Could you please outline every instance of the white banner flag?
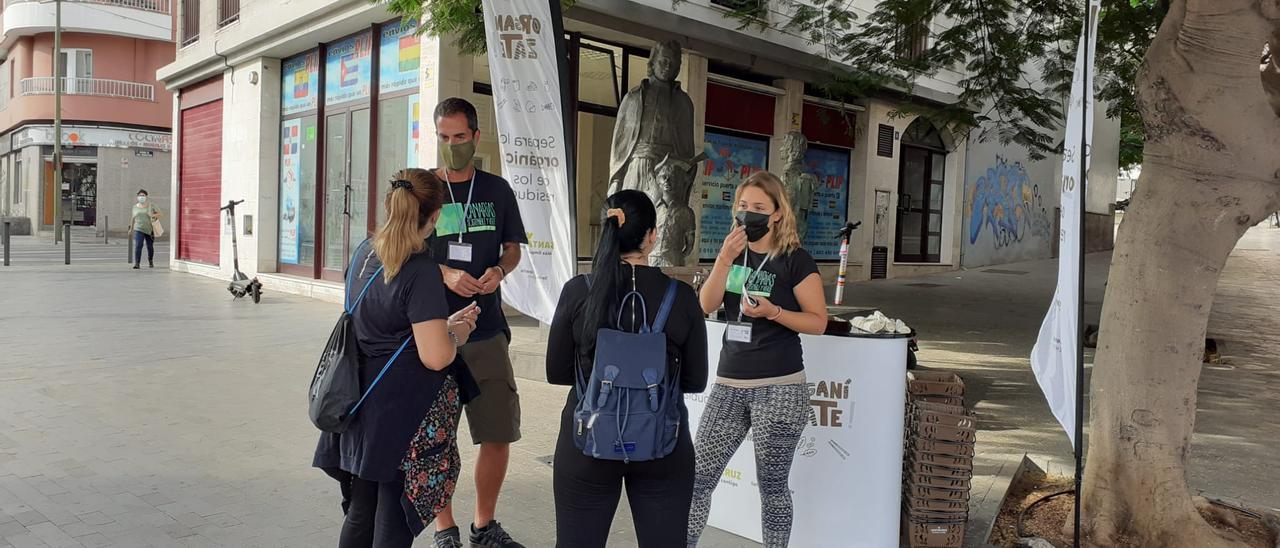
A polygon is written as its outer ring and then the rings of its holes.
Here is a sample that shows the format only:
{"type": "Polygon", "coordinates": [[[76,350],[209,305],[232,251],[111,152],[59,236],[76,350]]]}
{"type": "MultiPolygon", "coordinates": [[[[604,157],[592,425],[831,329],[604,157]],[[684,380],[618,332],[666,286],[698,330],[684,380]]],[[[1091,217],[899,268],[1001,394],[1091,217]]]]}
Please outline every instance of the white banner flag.
{"type": "Polygon", "coordinates": [[[1085,150],[1081,150],[1082,140],[1091,141],[1092,135],[1094,44],[1099,0],[1090,0],[1089,13],[1078,47],[1065,130],[1061,189],[1060,248],[1057,286],[1051,306],[1044,320],[1030,358],[1032,369],[1053,413],[1075,445],[1077,385],[1076,380],[1079,327],[1079,274],[1082,267],[1080,251],[1084,235],[1081,223],[1081,211],[1085,200],[1079,183],[1082,161],[1087,172],[1089,142],[1084,143],[1085,150]],[[1089,66],[1086,78],[1085,63],[1089,66]],[[1087,39],[1088,59],[1085,54],[1087,39]]]}
{"type": "Polygon", "coordinates": [[[502,158],[502,175],[509,181],[516,196],[529,241],[518,269],[504,280],[502,291],[505,302],[525,314],[550,324],[563,285],[574,275],[576,252],[572,247],[572,220],[563,106],[556,49],[557,29],[549,0],[483,0],[483,9],[498,137],[502,158]]]}

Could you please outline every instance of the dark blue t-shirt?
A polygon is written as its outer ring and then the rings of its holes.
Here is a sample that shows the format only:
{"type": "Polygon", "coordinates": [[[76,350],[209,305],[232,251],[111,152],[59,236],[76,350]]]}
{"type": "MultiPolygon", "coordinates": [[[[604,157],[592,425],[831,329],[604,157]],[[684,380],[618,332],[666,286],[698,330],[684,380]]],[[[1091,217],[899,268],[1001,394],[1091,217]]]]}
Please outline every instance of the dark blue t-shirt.
{"type": "MultiPolygon", "coordinates": [[[[428,240],[428,245],[434,259],[452,268],[464,270],[478,280],[490,268],[499,265],[503,243],[525,244],[528,240],[514,193],[506,179],[476,169],[473,194],[471,180],[449,184],[452,194],[446,193],[445,204],[467,204],[469,192],[472,201],[466,207],[466,231],[460,234],[440,224],[428,240]],[[469,263],[448,260],[448,243],[458,241],[472,245],[472,259],[469,263]]],[[[509,328],[501,306],[501,289],[489,295],[477,295],[468,298],[457,295],[445,288],[450,313],[458,311],[473,302],[477,302],[481,309],[476,328],[470,337],[470,341],[481,341],[502,333],[509,335],[509,328]]]]}
{"type": "MultiPolygon", "coordinates": [[[[412,438],[433,404],[447,375],[455,368],[433,372],[420,361],[414,340],[410,342],[369,394],[344,434],[322,434],[313,462],[314,467],[339,468],[368,481],[395,481],[400,474],[399,467],[412,438]]],[[[388,283],[383,273],[369,286],[369,290],[352,314],[363,363],[360,372],[362,389],[367,389],[389,359],[412,332],[412,324],[449,317],[439,265],[424,252],[410,256],[396,276],[388,283]]],[[[357,259],[349,273],[349,295],[353,302],[381,263],[365,243],[356,254],[357,259]]]]}

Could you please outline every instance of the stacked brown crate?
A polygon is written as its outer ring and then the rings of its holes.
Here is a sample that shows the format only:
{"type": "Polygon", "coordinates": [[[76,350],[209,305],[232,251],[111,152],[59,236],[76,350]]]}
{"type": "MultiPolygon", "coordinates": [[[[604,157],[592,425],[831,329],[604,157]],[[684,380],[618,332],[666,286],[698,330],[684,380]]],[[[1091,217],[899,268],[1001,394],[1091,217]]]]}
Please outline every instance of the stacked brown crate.
{"type": "Polygon", "coordinates": [[[954,548],[962,546],[968,511],[976,433],[976,419],[964,406],[964,382],[955,373],[914,371],[908,374],[908,397],[904,470],[904,508],[903,527],[907,546],[914,548],[954,548]]]}

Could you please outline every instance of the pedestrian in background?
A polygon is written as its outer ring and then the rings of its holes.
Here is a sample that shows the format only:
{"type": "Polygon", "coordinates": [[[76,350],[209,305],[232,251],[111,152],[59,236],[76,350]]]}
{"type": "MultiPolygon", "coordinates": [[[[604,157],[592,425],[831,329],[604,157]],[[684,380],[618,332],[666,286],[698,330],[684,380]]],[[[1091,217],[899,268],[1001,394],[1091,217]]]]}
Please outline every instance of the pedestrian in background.
{"type": "Polygon", "coordinates": [[[456,431],[463,403],[478,390],[464,366],[456,360],[459,347],[468,341],[480,310],[473,304],[450,315],[440,268],[427,251],[425,241],[437,222],[445,192],[443,183],[430,171],[410,168],[397,173],[386,198],[387,220],[374,237],[358,246],[348,272],[348,289],[368,287],[352,317],[363,365],[360,369],[361,387],[370,391],[343,434],[322,434],[312,464],[349,486],[350,499],[338,544],[340,548],[406,548],[451,500],[460,470],[456,431]],[[403,345],[403,350],[378,381],[381,370],[403,345]]]}
{"type": "MultiPolygon", "coordinates": [[[[577,388],[568,392],[555,452],[553,481],[556,516],[557,546],[564,548],[600,548],[605,547],[624,482],[640,548],[665,548],[681,546],[687,534],[694,475],[694,454],[684,399],[677,400],[680,418],[675,446],[670,454],[654,460],[630,462],[592,458],[574,445],[574,415],[580,396],[577,388]]],[[[545,366],[549,383],[574,386],[579,377],[591,378],[598,329],[602,328],[638,330],[640,322],[654,322],[672,280],[658,268],[648,266],[649,252],[656,246],[656,210],[648,196],[637,190],[622,190],[606,199],[607,211],[589,280],[580,275],[565,284],[550,328],[545,366]],[[625,294],[637,290],[648,305],[641,307],[632,299],[620,305],[625,294]],[[631,324],[616,325],[620,307],[623,318],[631,318],[631,324]]],[[[689,285],[679,282],[665,329],[666,339],[667,375],[677,375],[681,393],[699,393],[705,388],[708,376],[706,328],[696,294],[689,285]]]]}
{"type": "Polygon", "coordinates": [[[731,457],[736,453],[749,429],[753,433],[761,506],[764,547],[781,548],[789,544],[793,515],[789,476],[796,448],[811,414],[799,333],[823,334],[827,321],[825,298],[816,262],[801,246],[795,217],[782,182],[769,172],[759,172],[749,177],[736,191],[736,227],[730,232],[700,293],[703,313],[712,314],[723,304],[728,322],[715,381],[698,428],[696,444],[696,477],[687,544],[695,547],[708,519],[712,494],[731,457]]]}
{"type": "Polygon", "coordinates": [[[149,267],[154,268],[154,238],[160,235],[156,233],[161,215],[159,208],[149,200],[148,192],[144,189],[140,189],[137,194],[137,202],[133,205],[130,228],[134,244],[133,269],[139,269],[143,244],[145,243],[147,251],[149,267]]]}

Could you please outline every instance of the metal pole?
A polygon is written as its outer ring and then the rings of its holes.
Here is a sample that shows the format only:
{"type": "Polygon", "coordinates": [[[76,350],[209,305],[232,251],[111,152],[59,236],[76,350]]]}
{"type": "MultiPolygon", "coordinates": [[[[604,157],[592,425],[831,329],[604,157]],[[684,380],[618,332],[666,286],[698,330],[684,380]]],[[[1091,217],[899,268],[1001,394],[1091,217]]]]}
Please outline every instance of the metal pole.
{"type": "Polygon", "coordinates": [[[126,257],[128,265],[133,263],[132,259],[133,255],[134,235],[131,229],[126,236],[127,244],[127,255],[126,257]]]}
{"type": "Polygon", "coordinates": [[[0,239],[2,239],[3,251],[3,266],[10,266],[10,226],[11,224],[8,220],[3,223],[3,231],[0,235],[0,239]]]}
{"type": "Polygon", "coordinates": [[[1077,319],[1077,345],[1074,449],[1075,457],[1075,488],[1073,548],[1081,547],[1081,511],[1083,495],[1082,487],[1084,451],[1083,436],[1085,371],[1084,366],[1084,338],[1086,324],[1084,320],[1085,260],[1087,185],[1087,175],[1089,159],[1089,123],[1093,92],[1090,78],[1091,50],[1093,45],[1095,12],[1091,2],[1086,4],[1084,59],[1081,65],[1083,71],[1081,137],[1080,147],[1079,218],[1078,262],[1077,319]]]}
{"type": "Polygon", "coordinates": [[[64,264],[69,265],[71,264],[71,222],[64,222],[63,225],[64,238],[63,236],[64,250],[64,264]]]}
{"type": "Polygon", "coordinates": [[[109,245],[109,216],[104,216],[104,245],[109,245]]]}
{"type": "MultiPolygon", "coordinates": [[[[62,207],[63,194],[62,185],[62,115],[61,108],[62,90],[64,79],[60,76],[64,68],[61,62],[61,0],[55,0],[55,19],[53,60],[54,102],[54,146],[53,151],[55,199],[55,216],[56,222],[61,222],[63,214],[62,207]]],[[[55,229],[55,242],[60,231],[55,229]]]]}

